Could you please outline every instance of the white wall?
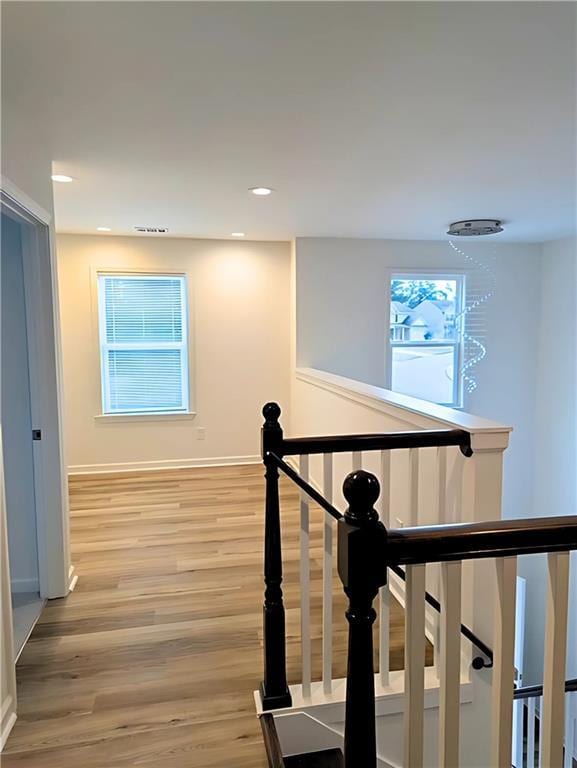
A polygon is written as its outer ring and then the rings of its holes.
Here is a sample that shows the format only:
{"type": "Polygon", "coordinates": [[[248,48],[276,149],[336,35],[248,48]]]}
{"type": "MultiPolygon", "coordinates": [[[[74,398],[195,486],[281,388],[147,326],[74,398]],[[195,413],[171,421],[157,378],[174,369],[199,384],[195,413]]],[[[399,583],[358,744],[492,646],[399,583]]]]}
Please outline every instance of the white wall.
{"type": "MultiPolygon", "coordinates": [[[[540,285],[540,327],[536,373],[537,395],[535,456],[535,516],[577,515],[577,241],[575,237],[544,244],[542,277],[540,285]]],[[[544,631],[544,612],[546,581],[546,560],[543,556],[521,560],[521,571],[527,579],[527,600],[533,609],[528,618],[526,633],[526,671],[529,682],[540,682],[542,678],[544,631]]],[[[573,650],[577,647],[577,555],[572,555],[572,589],[570,622],[571,626],[568,660],[568,676],[577,677],[577,658],[573,650]]]]}
{"type": "Polygon", "coordinates": [[[69,468],[75,472],[202,463],[212,459],[240,461],[259,456],[259,447],[262,404],[274,398],[288,406],[289,378],[289,285],[290,255],[288,243],[276,243],[157,238],[60,235],[57,244],[59,270],[66,402],[65,417],[69,468]],[[194,298],[190,310],[193,382],[192,402],[197,414],[194,419],[176,417],[169,421],[156,418],[96,418],[101,411],[97,316],[94,285],[95,272],[100,269],[153,270],[178,270],[188,274],[194,298]],[[197,427],[205,428],[205,440],[197,440],[197,427]]]}
{"type": "MultiPolygon", "coordinates": [[[[389,324],[384,312],[388,268],[466,269],[465,260],[443,242],[364,240],[320,238],[296,240],[296,324],[297,366],[324,370],[379,386],[385,386],[385,336],[389,324]]],[[[494,242],[461,245],[466,252],[487,263],[494,259],[496,279],[495,294],[488,304],[485,316],[487,355],[476,371],[478,390],[465,396],[464,409],[474,414],[513,425],[514,431],[505,459],[504,516],[521,517],[533,514],[533,490],[526,478],[534,476],[534,416],[536,400],[535,377],[539,323],[540,245],[499,245],[494,242]]],[[[478,270],[471,270],[468,281],[471,286],[477,281],[478,270]]]]}

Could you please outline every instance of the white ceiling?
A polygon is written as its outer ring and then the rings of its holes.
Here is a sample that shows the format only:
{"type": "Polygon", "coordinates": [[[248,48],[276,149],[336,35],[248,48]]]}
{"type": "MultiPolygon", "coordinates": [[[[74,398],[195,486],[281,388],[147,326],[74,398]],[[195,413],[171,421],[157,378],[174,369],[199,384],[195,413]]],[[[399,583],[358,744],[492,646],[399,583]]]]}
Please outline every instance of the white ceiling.
{"type": "Polygon", "coordinates": [[[33,106],[33,118],[46,126],[56,171],[77,177],[75,184],[55,185],[57,228],[64,232],[94,232],[97,226],[111,226],[115,233],[132,233],[135,225],[167,225],[172,236],[221,237],[240,230],[255,239],[288,239],[294,236],[340,236],[443,239],[447,223],[469,217],[502,217],[508,228],[499,240],[542,241],[575,232],[576,180],[576,6],[574,2],[276,3],[49,2],[3,4],[3,100],[33,106]],[[270,198],[254,198],[246,189],[259,184],[277,189],[270,198]]]}

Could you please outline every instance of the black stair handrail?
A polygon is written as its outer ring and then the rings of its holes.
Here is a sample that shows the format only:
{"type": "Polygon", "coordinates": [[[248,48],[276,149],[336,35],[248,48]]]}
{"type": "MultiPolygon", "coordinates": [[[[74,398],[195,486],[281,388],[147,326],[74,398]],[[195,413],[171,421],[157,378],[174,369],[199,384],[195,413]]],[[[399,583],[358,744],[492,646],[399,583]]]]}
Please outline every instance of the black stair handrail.
{"type": "MultiPolygon", "coordinates": [[[[475,656],[471,662],[472,667],[477,670],[493,667],[493,651],[466,625],[461,623],[460,628],[461,634],[465,637],[479,650],[487,657],[488,662],[481,656],[475,656]]],[[[429,592],[425,592],[425,601],[436,611],[440,614],[442,610],[440,602],[433,596],[429,592]]],[[[405,582],[406,576],[405,571],[399,566],[390,564],[389,568],[405,582]]]]}
{"type": "Polygon", "coordinates": [[[264,713],[259,716],[259,720],[261,727],[269,768],[285,768],[285,763],[283,758],[282,751],[275,724],[273,715],[270,713],[264,713]]]}
{"type": "Polygon", "coordinates": [[[294,438],[283,438],[275,452],[280,457],[291,455],[303,455],[365,451],[402,449],[449,446],[458,446],[466,457],[473,456],[470,433],[459,429],[444,429],[442,430],[419,430],[385,433],[306,437],[294,438]]]}
{"type": "Polygon", "coordinates": [[[335,519],[340,520],[344,516],[314,488],[311,484],[306,481],[288,464],[274,453],[270,452],[270,458],[283,473],[291,479],[312,499],[335,519]]]}
{"type": "MultiPolygon", "coordinates": [[[[542,683],[541,685],[528,686],[520,688],[516,688],[514,691],[514,699],[520,699],[537,698],[543,695],[544,687],[542,683]]],[[[577,678],[575,679],[570,679],[565,681],[565,692],[577,692],[577,678]]]]}
{"type": "Polygon", "coordinates": [[[532,518],[473,523],[445,524],[387,530],[386,558],[388,562],[398,565],[418,564],[515,556],[528,554],[570,551],[577,549],[577,515],[539,518],[532,518]]]}

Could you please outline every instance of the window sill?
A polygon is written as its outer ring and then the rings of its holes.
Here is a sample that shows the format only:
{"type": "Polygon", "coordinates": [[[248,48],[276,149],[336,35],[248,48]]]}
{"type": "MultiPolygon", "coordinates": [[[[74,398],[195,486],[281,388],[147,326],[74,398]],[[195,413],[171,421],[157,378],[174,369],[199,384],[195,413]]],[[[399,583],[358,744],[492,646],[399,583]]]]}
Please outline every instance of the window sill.
{"type": "Polygon", "coordinates": [[[98,414],[94,416],[95,421],[100,422],[109,422],[113,423],[142,421],[145,422],[190,420],[196,418],[196,412],[192,411],[181,412],[167,412],[145,413],[139,413],[129,414],[125,413],[113,414],[98,414]]]}

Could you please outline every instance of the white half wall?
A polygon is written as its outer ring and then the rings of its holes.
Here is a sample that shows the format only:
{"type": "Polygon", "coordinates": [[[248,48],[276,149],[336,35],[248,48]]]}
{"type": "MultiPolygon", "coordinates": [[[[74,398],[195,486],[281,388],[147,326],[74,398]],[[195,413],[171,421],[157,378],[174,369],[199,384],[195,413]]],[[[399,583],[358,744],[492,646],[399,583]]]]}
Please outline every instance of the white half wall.
{"type": "Polygon", "coordinates": [[[289,304],[290,248],[288,243],[245,242],[167,238],[59,235],[57,239],[63,346],[66,432],[69,470],[76,472],[168,467],[256,460],[260,451],[261,408],[267,400],[278,400],[282,406],[289,406],[289,304]],[[99,351],[95,281],[97,270],[178,271],[187,273],[192,289],[192,305],[189,309],[192,346],[192,407],[195,417],[98,417],[101,411],[99,351]],[[198,428],[204,428],[204,439],[198,439],[198,428]]]}
{"type": "MultiPolygon", "coordinates": [[[[385,301],[389,269],[466,270],[472,284],[476,279],[475,271],[445,242],[306,238],[296,240],[296,366],[324,370],[381,387],[385,385],[385,337],[388,327],[385,301]]],[[[534,452],[536,392],[535,374],[538,349],[541,246],[528,244],[503,244],[493,241],[459,246],[482,261],[494,259],[496,289],[484,315],[487,355],[476,370],[477,390],[464,398],[464,411],[514,426],[510,447],[505,456],[503,517],[520,517],[533,515],[533,487],[526,479],[533,476],[535,457],[534,452]]]]}
{"type": "MultiPolygon", "coordinates": [[[[416,505],[411,475],[409,451],[393,451],[390,457],[390,505],[388,511],[383,492],[376,504],[385,525],[395,527],[452,522],[477,522],[500,519],[502,466],[510,431],[508,427],[459,411],[435,405],[332,374],[308,369],[297,369],[292,395],[291,435],[324,434],[377,433],[404,430],[459,428],[470,431],[473,457],[464,458],[459,449],[454,447],[446,450],[446,474],[440,475],[437,448],[423,448],[418,451],[416,505]],[[445,486],[440,486],[440,478],[445,477],[445,486]]],[[[477,768],[489,765],[487,734],[490,729],[491,697],[490,674],[485,670],[476,673],[470,666],[473,650],[471,644],[464,639],[461,646],[463,674],[472,682],[472,704],[462,710],[461,735],[465,750],[460,764],[477,768]]],[[[463,563],[462,582],[462,621],[489,646],[493,646],[493,626],[495,595],[492,563],[486,560],[463,563]]],[[[353,469],[352,455],[347,452],[333,455],[333,500],[337,509],[344,510],[346,506],[341,490],[343,478],[353,469]]],[[[385,757],[399,760],[387,738],[398,741],[394,731],[402,727],[402,718],[397,716],[397,720],[382,722],[378,743],[385,757]]],[[[381,477],[382,468],[379,450],[362,453],[362,467],[381,477]]],[[[427,565],[427,590],[439,598],[439,570],[435,563],[427,565]]],[[[435,611],[426,609],[426,632],[430,639],[438,637],[439,618],[435,611]]],[[[316,455],[309,461],[312,482],[322,487],[322,463],[316,455]]],[[[436,756],[433,731],[437,713],[426,716],[431,728],[427,730],[427,754],[436,756]]],[[[404,589],[395,578],[390,580],[391,593],[404,604],[404,589]]]]}

